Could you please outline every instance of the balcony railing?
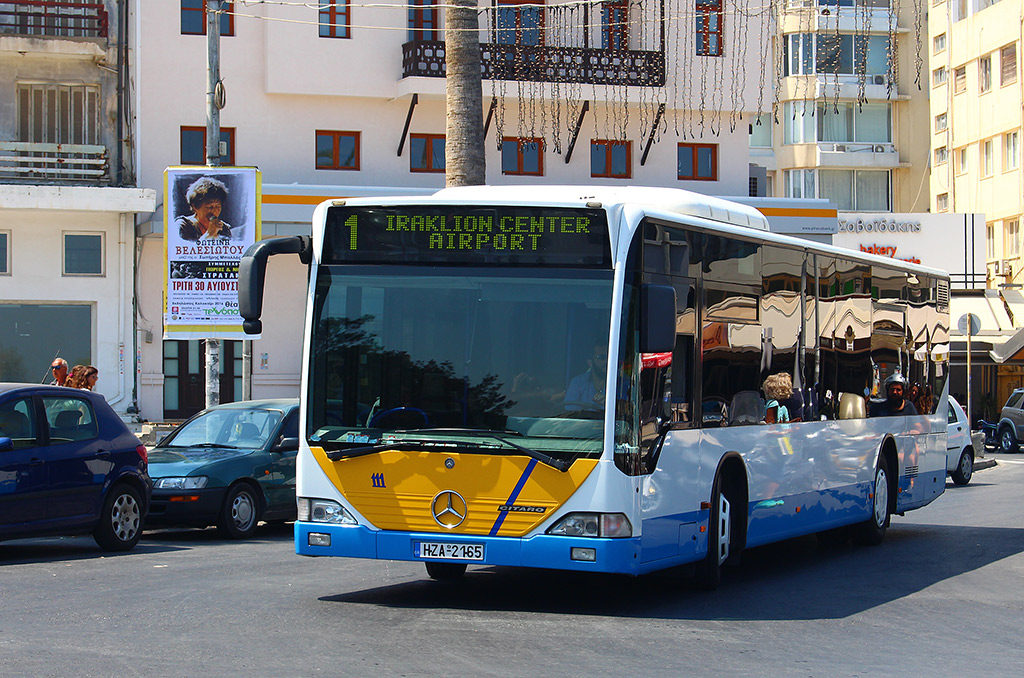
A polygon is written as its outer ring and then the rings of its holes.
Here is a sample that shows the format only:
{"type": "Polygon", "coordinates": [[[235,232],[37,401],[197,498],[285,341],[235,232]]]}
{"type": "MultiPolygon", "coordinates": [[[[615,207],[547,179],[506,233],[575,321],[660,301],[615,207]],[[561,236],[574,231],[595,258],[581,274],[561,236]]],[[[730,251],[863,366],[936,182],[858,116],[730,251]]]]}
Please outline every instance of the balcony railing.
{"type": "MultiPolygon", "coordinates": [[[[483,79],[521,81],[581,83],[616,85],[661,86],[665,84],[665,61],[663,51],[534,46],[514,44],[481,43],[481,71],[483,79]]],[[[445,42],[439,41],[417,40],[403,44],[403,77],[445,77],[445,42]]]]}
{"type": "Polygon", "coordinates": [[[109,165],[107,147],[100,145],[44,143],[31,142],[0,142],[0,181],[31,182],[90,183],[104,183],[108,179],[109,165]]]}
{"type": "Polygon", "coordinates": [[[18,2],[0,2],[0,34],[65,37],[107,38],[108,34],[108,14],[102,2],[89,3],[42,0],[22,0],[18,2]]]}

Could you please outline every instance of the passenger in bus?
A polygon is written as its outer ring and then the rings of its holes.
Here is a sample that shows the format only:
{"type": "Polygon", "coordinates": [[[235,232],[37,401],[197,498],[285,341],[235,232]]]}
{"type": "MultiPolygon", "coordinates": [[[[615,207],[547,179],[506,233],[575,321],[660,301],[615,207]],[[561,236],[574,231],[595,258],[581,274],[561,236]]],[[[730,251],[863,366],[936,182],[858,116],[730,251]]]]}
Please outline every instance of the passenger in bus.
{"type": "Polygon", "coordinates": [[[605,387],[607,368],[607,349],[605,345],[599,344],[594,346],[592,356],[588,361],[588,367],[586,371],[573,378],[568,385],[563,401],[564,408],[569,411],[579,409],[579,404],[597,408],[603,407],[605,400],[605,387]]]}
{"type": "Polygon", "coordinates": [[[871,403],[870,417],[897,416],[907,416],[919,414],[914,404],[906,399],[907,383],[902,374],[896,373],[887,378],[884,382],[885,400],[871,403]]]}
{"type": "Polygon", "coordinates": [[[765,406],[765,417],[764,422],[770,424],[791,422],[788,407],[780,403],[791,398],[793,394],[792,379],[788,373],[778,373],[769,376],[763,383],[762,389],[767,399],[765,406]]]}

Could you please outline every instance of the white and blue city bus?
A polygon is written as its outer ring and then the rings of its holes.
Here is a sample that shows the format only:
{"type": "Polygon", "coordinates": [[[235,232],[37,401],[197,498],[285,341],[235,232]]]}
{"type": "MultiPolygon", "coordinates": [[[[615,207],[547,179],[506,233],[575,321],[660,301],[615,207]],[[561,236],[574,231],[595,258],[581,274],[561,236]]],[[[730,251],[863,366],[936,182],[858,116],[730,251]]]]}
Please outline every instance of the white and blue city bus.
{"type": "Polygon", "coordinates": [[[877,545],[892,516],[928,504],[945,490],[946,367],[941,361],[948,338],[948,275],[937,270],[770,233],[763,215],[751,207],[675,189],[532,186],[452,188],[428,196],[334,200],[316,207],[311,237],[278,238],[253,245],[240,263],[240,307],[247,332],[259,333],[266,260],[271,254],[296,253],[310,266],[301,393],[303,429],[298,457],[296,551],[303,555],[423,561],[431,578],[459,577],[470,563],[638,574],[693,562],[700,586],[716,587],[722,565],[754,546],[817,532],[877,545]],[[885,416],[883,382],[897,380],[913,391],[920,414],[885,416]],[[784,382],[783,392],[765,392],[767,378],[784,382]]]}

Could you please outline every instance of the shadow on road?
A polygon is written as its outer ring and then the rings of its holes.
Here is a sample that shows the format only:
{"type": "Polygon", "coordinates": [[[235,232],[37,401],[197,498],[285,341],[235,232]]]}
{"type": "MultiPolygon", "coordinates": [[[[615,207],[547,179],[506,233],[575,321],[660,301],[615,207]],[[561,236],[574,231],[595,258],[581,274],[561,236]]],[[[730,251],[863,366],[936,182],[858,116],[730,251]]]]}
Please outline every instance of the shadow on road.
{"type": "MultiPolygon", "coordinates": [[[[142,539],[133,550],[126,552],[111,552],[100,549],[92,538],[87,536],[73,537],[49,537],[0,542],[0,566],[15,564],[93,559],[93,558],[130,557],[134,554],[152,554],[193,549],[207,543],[224,543],[233,541],[224,538],[213,528],[197,529],[173,528],[144,532],[142,539]]],[[[293,542],[293,524],[270,524],[261,524],[252,538],[238,543],[293,542]]]]}
{"type": "Polygon", "coordinates": [[[804,620],[844,618],[901,598],[958,575],[972,572],[996,561],[1024,552],[1024,529],[969,527],[913,524],[891,529],[880,547],[821,548],[813,536],[749,550],[739,566],[725,570],[721,589],[711,594],[689,590],[688,572],[681,568],[638,578],[510,568],[471,568],[462,581],[442,583],[424,580],[322,597],[323,602],[364,604],[403,608],[432,608],[466,610],[497,610],[584,614],[619,617],[707,620],[804,620]]]}

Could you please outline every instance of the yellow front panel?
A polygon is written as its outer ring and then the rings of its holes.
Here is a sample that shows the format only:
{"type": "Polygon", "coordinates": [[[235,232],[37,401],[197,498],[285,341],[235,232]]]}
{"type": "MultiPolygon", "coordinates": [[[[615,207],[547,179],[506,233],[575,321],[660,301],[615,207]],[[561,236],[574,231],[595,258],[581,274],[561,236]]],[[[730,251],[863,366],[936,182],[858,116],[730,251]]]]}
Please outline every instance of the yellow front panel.
{"type": "Polygon", "coordinates": [[[523,536],[548,517],[572,495],[596,466],[597,459],[576,460],[568,471],[562,472],[538,462],[528,475],[514,502],[516,507],[543,507],[545,512],[500,511],[519,484],[532,460],[525,456],[428,452],[390,451],[335,461],[328,459],[323,449],[314,447],[312,453],[329,478],[360,514],[380,529],[482,535],[490,534],[498,519],[504,516],[497,534],[501,536],[523,536]],[[444,528],[434,520],[433,499],[444,490],[456,491],[466,502],[465,520],[455,528],[444,528]]]}

